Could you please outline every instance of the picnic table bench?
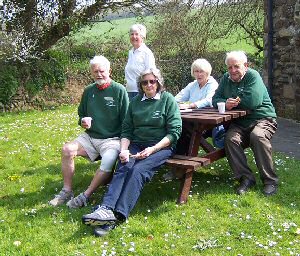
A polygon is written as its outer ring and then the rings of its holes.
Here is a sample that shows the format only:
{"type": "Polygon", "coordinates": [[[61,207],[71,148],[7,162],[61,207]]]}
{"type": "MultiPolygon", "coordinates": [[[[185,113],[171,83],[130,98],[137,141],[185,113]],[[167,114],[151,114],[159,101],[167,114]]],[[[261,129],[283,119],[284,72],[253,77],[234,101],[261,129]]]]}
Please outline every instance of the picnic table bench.
{"type": "MultiPolygon", "coordinates": [[[[166,165],[180,171],[183,175],[180,180],[181,182],[179,195],[177,201],[178,204],[183,204],[187,202],[192,182],[193,174],[197,169],[210,164],[224,157],[225,155],[225,150],[216,148],[208,141],[204,137],[203,135],[205,131],[210,130],[222,124],[228,126],[234,119],[239,118],[247,114],[246,110],[233,110],[227,111],[223,114],[220,114],[215,108],[205,108],[203,109],[199,109],[187,111],[182,111],[181,114],[183,125],[191,134],[191,138],[189,142],[188,152],[184,155],[175,155],[166,161],[166,165]],[[205,154],[199,156],[198,153],[201,148],[204,150],[205,154]]],[[[179,148],[181,145],[177,145],[179,148]]]]}

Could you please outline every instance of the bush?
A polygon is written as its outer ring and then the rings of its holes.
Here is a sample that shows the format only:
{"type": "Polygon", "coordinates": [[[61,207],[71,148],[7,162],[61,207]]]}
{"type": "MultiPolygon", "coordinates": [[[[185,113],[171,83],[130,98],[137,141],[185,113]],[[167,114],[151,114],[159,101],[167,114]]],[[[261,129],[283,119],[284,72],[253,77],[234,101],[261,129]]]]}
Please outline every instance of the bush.
{"type": "Polygon", "coordinates": [[[16,93],[19,87],[18,76],[17,68],[14,66],[8,63],[0,62],[0,66],[3,66],[0,70],[0,101],[4,106],[8,104],[16,93]]]}

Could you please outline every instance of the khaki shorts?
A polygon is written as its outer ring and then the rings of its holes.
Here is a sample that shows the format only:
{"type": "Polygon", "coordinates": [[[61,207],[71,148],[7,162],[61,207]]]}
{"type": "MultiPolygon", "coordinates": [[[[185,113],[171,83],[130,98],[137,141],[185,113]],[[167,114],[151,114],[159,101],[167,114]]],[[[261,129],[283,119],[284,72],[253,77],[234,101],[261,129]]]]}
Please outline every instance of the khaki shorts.
{"type": "Polygon", "coordinates": [[[104,171],[111,171],[114,166],[115,163],[120,151],[120,139],[117,137],[110,138],[104,139],[95,139],[90,137],[87,133],[84,133],[80,135],[74,140],[81,144],[88,156],[87,158],[92,162],[94,162],[99,156],[100,155],[102,157],[100,169],[104,171]]]}

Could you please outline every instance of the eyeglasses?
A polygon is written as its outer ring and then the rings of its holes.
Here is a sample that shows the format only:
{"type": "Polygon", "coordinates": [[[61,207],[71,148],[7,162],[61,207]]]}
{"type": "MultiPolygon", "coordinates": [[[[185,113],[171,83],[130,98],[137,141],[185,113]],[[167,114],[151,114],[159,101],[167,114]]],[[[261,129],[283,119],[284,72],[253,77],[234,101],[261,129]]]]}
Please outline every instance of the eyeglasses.
{"type": "Polygon", "coordinates": [[[158,81],[154,79],[150,79],[152,80],[144,80],[139,83],[143,86],[146,86],[150,83],[152,85],[156,83],[158,81]]]}

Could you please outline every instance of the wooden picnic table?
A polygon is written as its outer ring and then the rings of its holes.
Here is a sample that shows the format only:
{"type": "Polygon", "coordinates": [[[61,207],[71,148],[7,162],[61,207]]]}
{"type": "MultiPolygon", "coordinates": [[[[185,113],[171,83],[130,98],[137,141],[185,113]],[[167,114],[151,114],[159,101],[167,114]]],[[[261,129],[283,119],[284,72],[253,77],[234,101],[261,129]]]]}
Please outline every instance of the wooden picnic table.
{"type": "MultiPolygon", "coordinates": [[[[226,126],[230,124],[233,120],[242,117],[248,113],[244,110],[233,110],[227,111],[223,114],[220,114],[215,108],[206,108],[202,109],[188,110],[181,111],[181,115],[184,128],[188,130],[191,135],[188,150],[185,155],[176,155],[165,163],[173,168],[178,168],[183,171],[184,174],[181,180],[181,184],[180,191],[177,203],[181,204],[187,202],[188,197],[192,181],[193,174],[196,169],[202,166],[205,166],[224,157],[225,155],[225,150],[216,148],[203,136],[205,131],[210,130],[222,124],[226,126]],[[197,155],[200,149],[204,150],[205,154],[197,155]]],[[[180,148],[180,145],[176,146],[180,148]]]]}

